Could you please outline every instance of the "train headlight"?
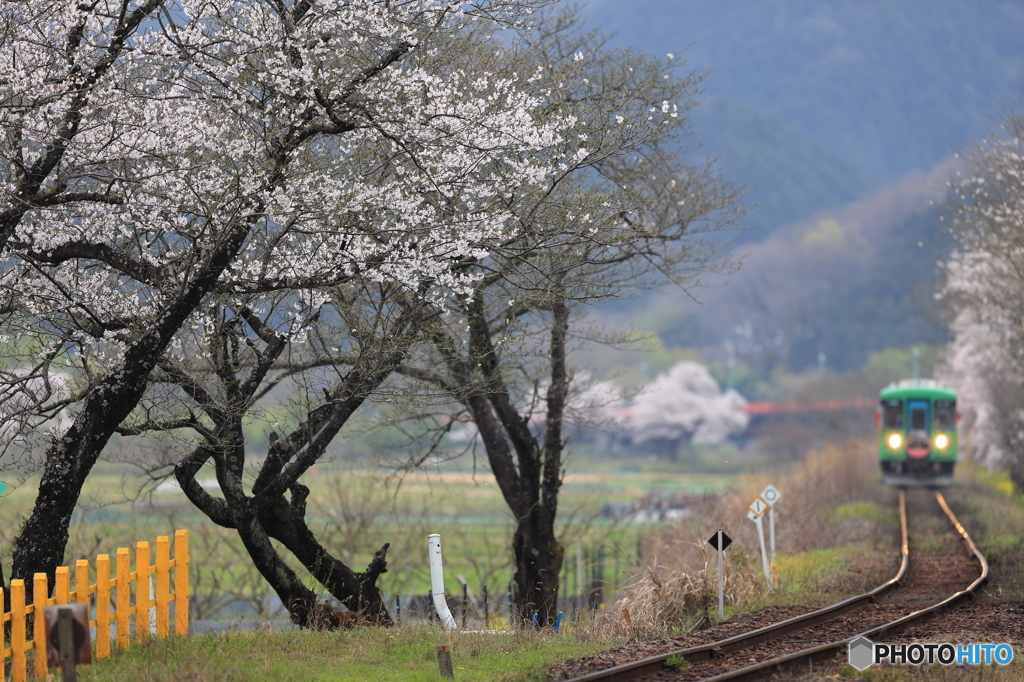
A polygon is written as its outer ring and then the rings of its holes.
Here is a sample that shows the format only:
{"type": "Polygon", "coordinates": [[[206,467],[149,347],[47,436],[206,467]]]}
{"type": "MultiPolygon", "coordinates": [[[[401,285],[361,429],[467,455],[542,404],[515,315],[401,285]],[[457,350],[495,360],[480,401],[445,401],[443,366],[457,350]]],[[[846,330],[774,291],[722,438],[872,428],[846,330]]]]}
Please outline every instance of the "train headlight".
{"type": "Polygon", "coordinates": [[[938,434],[935,438],[934,442],[935,446],[939,449],[944,449],[950,444],[950,440],[948,436],[944,434],[938,434]]]}
{"type": "Polygon", "coordinates": [[[902,444],[902,437],[897,433],[893,433],[888,437],[887,441],[888,445],[891,449],[895,449],[899,448],[902,444]]]}

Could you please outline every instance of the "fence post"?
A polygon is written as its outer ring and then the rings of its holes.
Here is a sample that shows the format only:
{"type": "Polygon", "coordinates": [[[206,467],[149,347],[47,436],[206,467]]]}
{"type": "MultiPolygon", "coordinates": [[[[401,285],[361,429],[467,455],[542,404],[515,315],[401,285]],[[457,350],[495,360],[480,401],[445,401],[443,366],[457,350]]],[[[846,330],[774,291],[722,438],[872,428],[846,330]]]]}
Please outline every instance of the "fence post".
{"type": "Polygon", "coordinates": [[[5,629],[2,617],[5,611],[5,602],[6,590],[0,587],[0,652],[3,652],[5,648],[5,629]]]}
{"type": "Polygon", "coordinates": [[[604,568],[604,560],[605,554],[603,545],[599,545],[596,554],[595,560],[592,566],[591,601],[591,609],[596,610],[600,605],[603,600],[604,568]]]}
{"type": "Polygon", "coordinates": [[[26,649],[25,598],[25,588],[23,579],[15,579],[10,582],[11,598],[11,638],[12,660],[12,681],[17,682],[25,682],[27,675],[26,649]]]}
{"type": "Polygon", "coordinates": [[[462,585],[462,627],[466,628],[468,605],[468,587],[467,583],[463,582],[462,585]]]}
{"type": "Polygon", "coordinates": [[[169,633],[169,561],[170,552],[168,536],[158,536],[156,543],[156,635],[161,638],[166,638],[169,633]]]}
{"type": "Polygon", "coordinates": [[[110,653],[110,560],[108,554],[99,554],[96,559],[96,659],[107,658],[110,653]]]}
{"type": "Polygon", "coordinates": [[[89,603],[89,573],[90,565],[88,560],[82,559],[76,560],[75,577],[75,603],[89,603]]]}
{"type": "Polygon", "coordinates": [[[175,570],[174,582],[175,586],[174,598],[175,604],[175,634],[184,636],[188,635],[189,625],[189,587],[188,566],[190,558],[188,552],[188,530],[177,530],[175,534],[174,560],[175,570]]]}
{"type": "Polygon", "coordinates": [[[613,544],[612,552],[614,563],[612,569],[611,590],[614,595],[618,587],[619,573],[620,572],[621,560],[620,548],[619,544],[616,540],[613,544]]]}
{"type": "Polygon", "coordinates": [[[516,585],[514,581],[510,581],[508,587],[509,609],[509,622],[512,628],[518,628],[519,623],[517,623],[515,605],[515,593],[516,585]]]}
{"type": "Polygon", "coordinates": [[[48,671],[46,652],[46,638],[45,621],[43,616],[49,592],[47,573],[35,573],[33,581],[33,640],[36,653],[34,657],[34,673],[37,678],[44,678],[48,671]],[[38,655],[41,649],[43,655],[38,655]]]}
{"type": "Polygon", "coordinates": [[[128,548],[118,548],[116,555],[115,615],[116,627],[115,641],[118,647],[127,649],[130,639],[130,581],[129,577],[130,569],[130,554],[128,548]]]}
{"type": "Polygon", "coordinates": [[[578,539],[576,542],[576,564],[575,569],[576,585],[576,589],[573,601],[574,611],[574,620],[579,620],[582,610],[582,603],[585,592],[584,571],[584,562],[582,546],[582,541],[578,539]]]}
{"type": "Polygon", "coordinates": [[[566,554],[563,550],[563,559],[560,583],[558,589],[558,593],[562,602],[562,608],[557,610],[568,610],[570,587],[570,563],[566,558],[566,554]]]}
{"type": "Polygon", "coordinates": [[[70,575],[69,568],[65,566],[60,566],[56,568],[55,577],[54,596],[57,605],[65,605],[69,603],[70,585],[70,575]]]}
{"type": "Polygon", "coordinates": [[[147,639],[149,632],[149,610],[151,598],[149,577],[151,572],[150,565],[150,549],[148,541],[138,541],[136,545],[135,614],[135,640],[140,641],[147,639]]]}

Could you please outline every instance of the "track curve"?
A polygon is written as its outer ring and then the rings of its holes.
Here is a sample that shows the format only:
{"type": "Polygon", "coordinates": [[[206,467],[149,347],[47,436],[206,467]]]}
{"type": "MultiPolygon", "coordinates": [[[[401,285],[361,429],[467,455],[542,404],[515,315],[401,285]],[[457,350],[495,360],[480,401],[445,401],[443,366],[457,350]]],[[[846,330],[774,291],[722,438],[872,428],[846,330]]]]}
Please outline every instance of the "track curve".
{"type": "Polygon", "coordinates": [[[829,637],[827,643],[777,656],[749,665],[741,665],[725,672],[713,672],[714,666],[708,664],[710,676],[701,675],[697,669],[679,670],[676,674],[665,669],[667,660],[685,660],[688,666],[705,667],[704,663],[716,659],[725,659],[736,652],[760,646],[778,639],[790,633],[834,621],[841,622],[845,614],[875,602],[905,581],[908,573],[910,541],[907,517],[906,492],[902,488],[899,492],[900,519],[902,536],[900,569],[894,577],[870,591],[841,601],[828,607],[710,644],[666,653],[573,678],[570,682],[615,682],[656,677],[662,679],[754,680],[797,668],[805,670],[815,662],[834,658],[837,652],[845,650],[849,642],[861,636],[877,639],[894,634],[912,623],[916,623],[944,612],[972,594],[984,583],[988,575],[988,564],[946,503],[940,492],[934,491],[937,502],[980,567],[980,575],[966,587],[934,604],[862,631],[852,622],[845,626],[854,628],[849,636],[829,637]]]}

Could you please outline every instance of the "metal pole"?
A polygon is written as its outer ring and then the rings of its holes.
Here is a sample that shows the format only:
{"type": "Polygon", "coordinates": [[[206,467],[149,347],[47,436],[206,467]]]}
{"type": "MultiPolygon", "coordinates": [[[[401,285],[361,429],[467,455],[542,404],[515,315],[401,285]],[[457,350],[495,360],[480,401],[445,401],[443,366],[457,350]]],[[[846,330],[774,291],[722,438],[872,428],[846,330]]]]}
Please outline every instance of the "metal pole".
{"type": "MultiPolygon", "coordinates": [[[[61,608],[58,612],[58,639],[60,646],[60,661],[62,673],[62,680],[70,682],[76,682],[77,678],[75,652],[73,632],[73,611],[69,608],[61,608]]],[[[37,645],[36,656],[46,656],[46,642],[41,642],[37,645]]],[[[37,605],[36,618],[40,618],[44,615],[39,611],[37,605]]]]}
{"type": "Polygon", "coordinates": [[[724,580],[723,557],[724,553],[723,546],[723,534],[722,529],[719,529],[717,538],[718,554],[718,594],[719,616],[719,623],[724,619],[724,580]]]}
{"type": "Polygon", "coordinates": [[[769,516],[770,546],[770,558],[772,565],[775,561],[776,541],[775,531],[774,510],[774,505],[769,508],[768,512],[769,516]]]}
{"type": "Polygon", "coordinates": [[[767,556],[762,516],[756,516],[755,523],[757,528],[760,545],[763,569],[767,586],[769,590],[772,589],[772,584],[770,576],[770,571],[767,556]]]}
{"type": "Polygon", "coordinates": [[[576,540],[576,564],[577,594],[574,600],[575,612],[574,617],[577,621],[582,610],[583,598],[585,588],[584,583],[584,577],[582,549],[582,545],[581,540],[576,540]]]}

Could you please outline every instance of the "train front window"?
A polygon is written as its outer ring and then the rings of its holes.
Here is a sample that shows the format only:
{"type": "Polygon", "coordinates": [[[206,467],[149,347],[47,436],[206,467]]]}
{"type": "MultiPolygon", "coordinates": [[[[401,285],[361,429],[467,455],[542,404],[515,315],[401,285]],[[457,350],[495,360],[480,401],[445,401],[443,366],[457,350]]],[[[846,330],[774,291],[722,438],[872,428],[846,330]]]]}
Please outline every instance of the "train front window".
{"type": "Polygon", "coordinates": [[[926,419],[926,410],[922,408],[916,408],[911,410],[910,420],[911,422],[911,429],[922,430],[927,428],[926,419]]]}
{"type": "Polygon", "coordinates": [[[903,400],[882,400],[883,422],[883,426],[887,429],[903,429],[903,400]]]}
{"type": "Polygon", "coordinates": [[[947,430],[955,428],[956,420],[956,404],[955,400],[936,400],[934,403],[934,428],[937,430],[947,430]]]}

